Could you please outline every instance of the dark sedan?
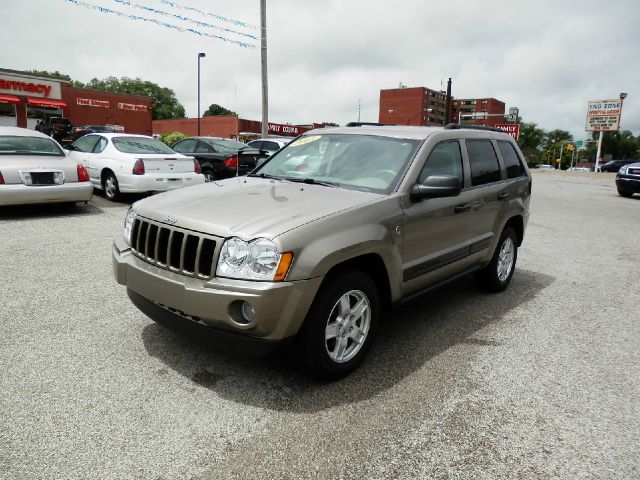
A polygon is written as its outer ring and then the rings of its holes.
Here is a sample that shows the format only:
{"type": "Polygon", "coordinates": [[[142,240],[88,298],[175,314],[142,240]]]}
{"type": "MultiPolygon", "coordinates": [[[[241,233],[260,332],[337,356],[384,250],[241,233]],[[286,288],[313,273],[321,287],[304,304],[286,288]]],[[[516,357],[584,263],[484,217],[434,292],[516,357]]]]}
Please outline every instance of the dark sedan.
{"type": "Polygon", "coordinates": [[[633,193],[640,193],[640,162],[622,166],[618,172],[616,179],[616,185],[619,194],[624,197],[629,197],[633,195],[633,193]]]}
{"type": "Polygon", "coordinates": [[[605,172],[618,172],[621,167],[637,162],[637,160],[613,160],[608,162],[607,162],[600,167],[600,171],[605,172]]]}
{"type": "Polygon", "coordinates": [[[172,149],[179,153],[193,157],[198,161],[207,182],[246,174],[252,171],[260,154],[258,150],[248,148],[246,144],[235,140],[212,137],[188,137],[174,144],[172,149]]]}
{"type": "Polygon", "coordinates": [[[79,138],[85,135],[93,133],[113,133],[116,131],[113,127],[106,125],[86,125],[82,126],[77,126],[72,128],[70,136],[74,142],[79,138]]]}

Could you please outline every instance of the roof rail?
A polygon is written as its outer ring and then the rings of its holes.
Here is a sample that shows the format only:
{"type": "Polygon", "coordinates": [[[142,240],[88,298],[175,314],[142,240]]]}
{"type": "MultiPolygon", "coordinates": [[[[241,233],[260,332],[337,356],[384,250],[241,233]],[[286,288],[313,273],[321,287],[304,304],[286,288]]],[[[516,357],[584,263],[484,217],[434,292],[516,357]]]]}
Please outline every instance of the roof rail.
{"type": "Polygon", "coordinates": [[[347,127],[373,126],[390,126],[394,124],[386,124],[374,122],[350,122],[345,125],[347,127]]]}
{"type": "Polygon", "coordinates": [[[493,127],[489,127],[477,125],[472,125],[458,124],[450,123],[443,128],[448,129],[464,129],[479,130],[492,131],[502,133],[504,133],[504,131],[493,127]]]}

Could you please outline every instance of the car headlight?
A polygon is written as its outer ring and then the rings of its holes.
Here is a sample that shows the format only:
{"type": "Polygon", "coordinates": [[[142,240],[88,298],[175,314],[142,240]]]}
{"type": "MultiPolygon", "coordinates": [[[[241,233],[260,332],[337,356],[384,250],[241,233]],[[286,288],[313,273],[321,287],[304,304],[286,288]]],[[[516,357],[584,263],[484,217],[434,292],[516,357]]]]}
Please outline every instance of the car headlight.
{"type": "Polygon", "coordinates": [[[625,166],[623,166],[619,169],[618,173],[621,174],[627,174],[627,168],[629,167],[625,166]]]}
{"type": "Polygon", "coordinates": [[[131,243],[131,239],[134,221],[136,215],[132,208],[130,207],[126,215],[124,225],[124,237],[126,242],[130,247],[131,243]]]}
{"type": "Polygon", "coordinates": [[[217,276],[241,279],[276,281],[282,281],[286,276],[293,256],[290,252],[280,253],[274,242],[265,238],[258,238],[248,242],[234,236],[224,242],[219,256],[216,273],[217,276]]]}

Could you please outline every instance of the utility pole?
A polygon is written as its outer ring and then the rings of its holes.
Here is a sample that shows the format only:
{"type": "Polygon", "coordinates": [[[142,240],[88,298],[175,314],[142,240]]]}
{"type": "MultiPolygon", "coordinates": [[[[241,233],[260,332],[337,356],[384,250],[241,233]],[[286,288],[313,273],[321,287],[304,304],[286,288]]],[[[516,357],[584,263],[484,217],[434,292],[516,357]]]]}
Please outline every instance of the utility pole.
{"type": "Polygon", "coordinates": [[[262,137],[267,137],[268,133],[268,88],[267,65],[267,38],[266,15],[266,0],[260,0],[261,32],[261,65],[262,87],[262,126],[261,133],[262,137]]]}
{"type": "Polygon", "coordinates": [[[446,125],[450,123],[451,121],[451,93],[452,79],[448,78],[447,86],[446,107],[445,120],[444,124],[446,125]]]}
{"type": "Polygon", "coordinates": [[[358,106],[358,123],[360,122],[361,118],[361,100],[359,97],[358,106]]]}

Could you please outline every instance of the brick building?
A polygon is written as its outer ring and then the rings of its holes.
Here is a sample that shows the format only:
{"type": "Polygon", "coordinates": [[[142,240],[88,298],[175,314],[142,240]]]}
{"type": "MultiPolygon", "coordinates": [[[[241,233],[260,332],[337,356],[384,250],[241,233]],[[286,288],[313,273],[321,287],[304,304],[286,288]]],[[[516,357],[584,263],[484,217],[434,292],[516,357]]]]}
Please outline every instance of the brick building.
{"type": "MultiPolygon", "coordinates": [[[[380,90],[379,115],[379,122],[391,124],[425,126],[445,125],[446,121],[446,92],[434,90],[425,87],[397,88],[380,90]]],[[[505,103],[493,98],[479,98],[477,99],[452,99],[452,112],[450,118],[450,123],[456,123],[460,120],[465,124],[493,126],[499,123],[504,123],[505,103]],[[471,119],[464,116],[474,114],[477,118],[471,119]]]]}
{"type": "Polygon", "coordinates": [[[457,123],[495,127],[496,124],[504,123],[505,109],[505,103],[494,98],[478,98],[476,99],[454,99],[452,103],[452,121],[457,123]],[[470,118],[472,114],[476,118],[470,118]]]}
{"type": "Polygon", "coordinates": [[[66,117],[74,125],[96,124],[101,125],[117,125],[127,132],[150,135],[152,131],[152,97],[99,91],[73,87],[66,81],[34,75],[30,73],[13,70],[0,69],[0,126],[15,126],[34,129],[37,122],[52,117],[66,117]]]}

